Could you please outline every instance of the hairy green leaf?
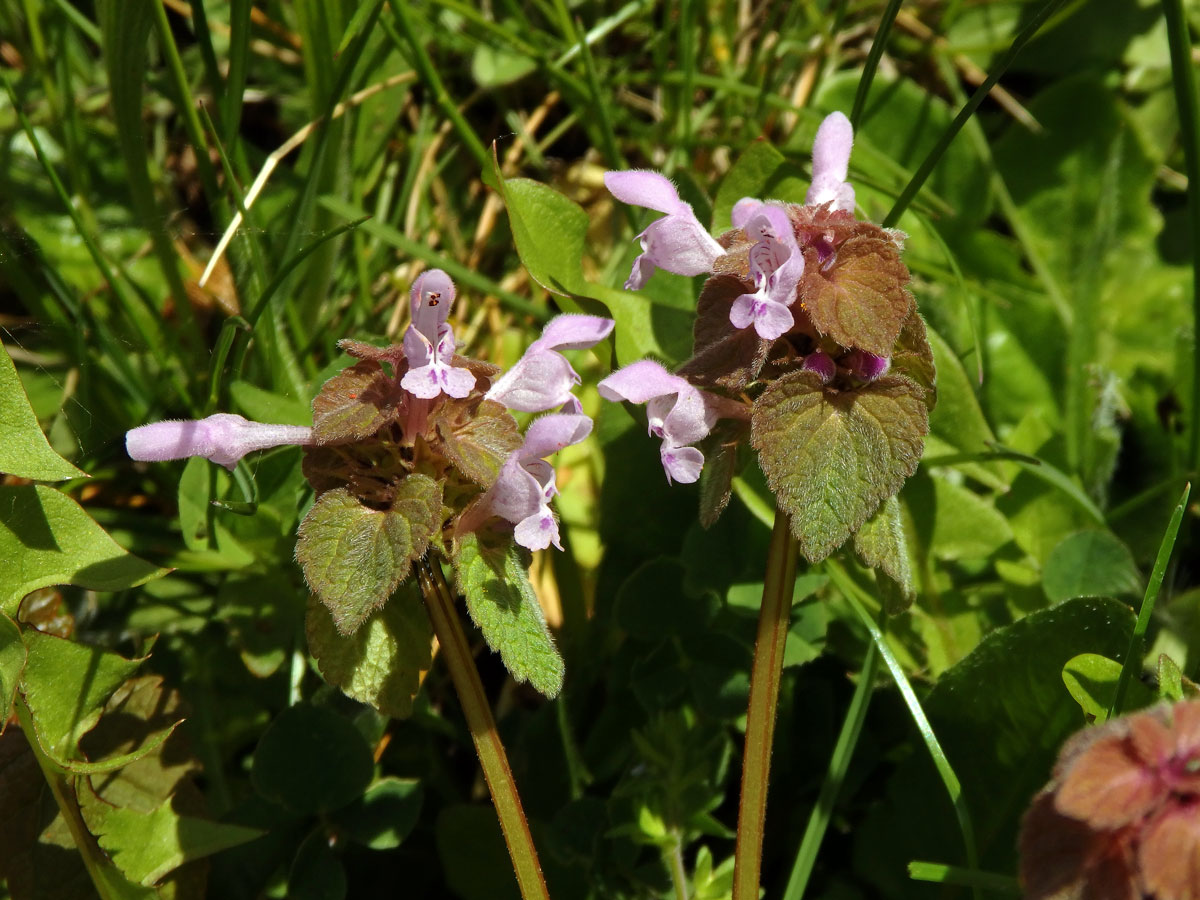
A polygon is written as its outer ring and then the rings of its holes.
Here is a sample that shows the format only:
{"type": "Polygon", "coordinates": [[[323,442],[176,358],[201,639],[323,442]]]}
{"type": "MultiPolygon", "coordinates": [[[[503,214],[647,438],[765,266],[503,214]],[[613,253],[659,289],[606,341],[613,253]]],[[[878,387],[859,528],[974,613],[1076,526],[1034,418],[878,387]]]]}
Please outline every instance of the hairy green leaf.
{"type": "Polygon", "coordinates": [[[919,385],[925,392],[925,400],[930,413],[935,407],[937,396],[937,376],[933,352],[925,324],[914,305],[905,320],[891,356],[890,372],[904,375],[919,385]]]}
{"type": "Polygon", "coordinates": [[[486,488],[493,484],[504,461],[511,452],[521,446],[522,438],[515,420],[500,404],[486,400],[479,404],[445,403],[435,417],[436,429],[443,442],[446,455],[458,470],[471,480],[486,488]]]}
{"type": "Polygon", "coordinates": [[[475,534],[469,534],[457,541],[454,562],[456,588],[464,595],[469,613],[491,648],[500,654],[507,669],[518,682],[528,682],[547,697],[555,697],[561,689],[564,671],[563,661],[556,648],[518,552],[511,542],[501,547],[485,546],[475,534]]]}
{"type": "Polygon", "coordinates": [[[819,332],[832,338],[844,347],[859,348],[880,356],[890,356],[914,302],[905,287],[909,279],[909,274],[894,243],[887,237],[858,235],[848,239],[837,249],[835,265],[826,270],[820,265],[814,251],[808,252],[806,269],[798,287],[800,302],[819,332]]]}
{"type": "Polygon", "coordinates": [[[6,562],[0,568],[0,612],[13,616],[22,597],[38,588],[59,584],[72,584],[97,590],[119,590],[138,585],[165,574],[167,570],[158,568],[128,553],[111,539],[74,500],[51,488],[38,485],[0,486],[0,558],[6,562]]]}
{"type": "Polygon", "coordinates": [[[756,401],[752,417],[751,443],[759,452],[759,463],[781,506],[791,515],[792,530],[804,554],[812,563],[826,557],[860,527],[888,497],[894,495],[917,467],[927,426],[927,415],[921,389],[905,376],[889,375],[852,392],[825,388],[816,374],[798,370],[772,383],[756,401]]]}
{"type": "Polygon", "coordinates": [[[748,439],[748,422],[731,419],[725,419],[718,422],[712,433],[701,445],[705,458],[700,477],[700,501],[699,522],[706,529],[715,523],[726,507],[731,496],[732,480],[738,470],[739,447],[748,439]]]}
{"type": "Polygon", "coordinates": [[[313,438],[318,443],[333,443],[363,439],[370,436],[397,417],[399,404],[403,396],[396,382],[384,372],[380,362],[369,358],[351,366],[327,381],[313,400],[313,438]]]}
{"type": "Polygon", "coordinates": [[[300,526],[295,553],[311,589],[329,609],[339,633],[351,636],[410,573],[412,561],[422,556],[441,523],[442,485],[427,476],[412,473],[399,484],[392,506],[384,512],[366,507],[344,487],[322,493],[300,526]]]}
{"type": "Polygon", "coordinates": [[[881,587],[885,593],[885,600],[897,601],[884,603],[889,614],[897,614],[907,609],[915,598],[908,549],[899,501],[895,495],[888,498],[876,513],[864,523],[854,536],[854,549],[865,565],[878,570],[899,588],[893,598],[888,590],[892,586],[881,587]]]}
{"type": "Polygon", "coordinates": [[[380,609],[371,614],[359,629],[349,638],[338,632],[328,608],[314,598],[310,599],[306,615],[306,630],[310,653],[315,657],[322,676],[349,696],[372,706],[385,715],[403,719],[411,713],[413,699],[420,687],[420,671],[430,669],[432,630],[419,593],[410,585],[405,585],[380,609]]]}
{"type": "Polygon", "coordinates": [[[132,750],[111,755],[96,761],[85,759],[78,742],[99,721],[105,703],[142,663],[140,659],[131,660],[96,648],[29,630],[22,635],[28,654],[19,689],[31,713],[37,741],[45,754],[61,767],[80,773],[98,773],[118,769],[158,749],[179,722],[166,723],[132,750]]]}
{"type": "Polygon", "coordinates": [[[57,454],[50,446],[39,426],[14,365],[5,349],[0,344],[0,472],[35,480],[58,481],[87,475],[57,454]]]}

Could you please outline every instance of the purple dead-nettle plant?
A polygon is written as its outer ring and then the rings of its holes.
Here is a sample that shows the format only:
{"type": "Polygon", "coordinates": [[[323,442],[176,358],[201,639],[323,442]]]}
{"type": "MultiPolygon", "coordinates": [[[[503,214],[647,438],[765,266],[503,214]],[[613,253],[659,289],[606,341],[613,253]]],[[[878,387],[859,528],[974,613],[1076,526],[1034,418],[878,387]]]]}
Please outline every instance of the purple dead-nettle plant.
{"type": "Polygon", "coordinates": [[[701,481],[701,521],[711,525],[728,502],[742,447],[751,446],[804,554],[813,562],[822,559],[852,537],[862,559],[911,593],[898,506],[891,500],[918,464],[936,391],[932,351],[908,285],[911,276],[901,258],[904,234],[855,218],[855,191],[847,180],[854,133],[848,118],[835,111],[820,124],[813,147],[812,182],[803,204],[747,196],[732,207],[729,229],[714,240],[664,176],[647,171],[607,172],[605,184],[619,200],[665,213],[640,235],[642,250],[625,287],[637,290],[657,268],[683,275],[709,274],[697,300],[693,355],[672,374],[653,361],[637,361],[603,380],[599,387],[606,398],[646,404],[650,431],[662,439],[661,460],[670,481],[701,481]]]}
{"type": "MultiPolygon", "coordinates": [[[[255,424],[235,415],[219,414],[200,421],[155,423],[129,431],[126,448],[132,458],[152,462],[200,455],[231,469],[249,451],[287,444],[303,444],[303,471],[317,498],[299,527],[296,556],[316,600],[308,610],[309,647],[327,678],[349,693],[393,714],[411,700],[411,693],[400,703],[362,685],[369,680],[349,659],[355,646],[421,647],[421,641],[402,641],[397,629],[430,627],[422,612],[417,625],[396,618],[407,591],[385,605],[413,577],[413,564],[429,553],[449,560],[473,618],[516,677],[553,696],[561,682],[562,668],[528,583],[526,551],[561,546],[558,522],[550,504],[557,492],[555,472],[547,457],[586,438],[593,427],[572,391],[581,379],[562,353],[590,348],[611,334],[612,320],[582,314],[555,317],[506,375],[489,363],[458,355],[448,318],[456,288],[445,272],[430,269],[415,280],[410,297],[412,320],[401,345],[379,347],[345,339],[338,345],[358,361],[325,383],[313,401],[313,427],[255,424]],[[509,410],[525,413],[556,411],[531,421],[524,435],[509,410]]],[[[420,660],[404,668],[415,679],[420,660]]]]}

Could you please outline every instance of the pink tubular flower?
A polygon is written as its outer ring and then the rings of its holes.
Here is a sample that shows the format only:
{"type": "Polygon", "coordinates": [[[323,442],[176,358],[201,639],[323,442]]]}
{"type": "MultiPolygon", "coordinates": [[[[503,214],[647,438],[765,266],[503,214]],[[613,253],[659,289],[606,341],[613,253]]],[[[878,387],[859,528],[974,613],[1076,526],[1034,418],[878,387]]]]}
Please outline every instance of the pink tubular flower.
{"type": "Polygon", "coordinates": [[[647,404],[648,432],[662,439],[660,457],[669,482],[691,483],[698,480],[704,461],[702,452],[690,445],[706,437],[721,415],[741,415],[741,410],[737,403],[700,391],[682,377],[668,373],[663,366],[652,360],[641,360],[624,367],[601,381],[597,387],[602,397],[611,400],[647,404]]]}
{"type": "Polygon", "coordinates": [[[235,414],[215,414],[201,420],[166,421],[140,426],[127,432],[126,445],[128,456],[137,461],[164,461],[197,456],[206,458],[231,470],[242,457],[249,452],[281,445],[309,443],[313,431],[310,427],[256,423],[235,414]]]}
{"type": "Polygon", "coordinates": [[[890,369],[890,358],[876,355],[860,349],[854,349],[841,362],[850,372],[864,381],[871,382],[883,376],[890,369]]]}
{"type": "Polygon", "coordinates": [[[571,390],[581,379],[560,351],[590,348],[608,336],[614,327],[613,320],[589,315],[565,314],[554,318],[544,327],[541,337],[532,343],[520,360],[492,385],[486,396],[510,409],[525,412],[540,412],[560,407],[563,412],[582,413],[582,408],[571,390]]]}
{"type": "Polygon", "coordinates": [[[713,262],[726,252],[698,221],[690,205],[680,199],[674,185],[664,176],[656,172],[643,170],[605,172],[604,178],[607,189],[622,202],[655,210],[667,214],[651,224],[639,236],[643,252],[634,262],[631,273],[625,284],[627,290],[639,290],[658,267],[687,277],[711,271],[713,262]]]}
{"type": "Polygon", "coordinates": [[[401,387],[418,398],[432,399],[443,393],[455,398],[467,397],[475,384],[475,375],[466,369],[452,366],[449,361],[453,356],[455,346],[453,332],[447,320],[455,295],[454,284],[444,271],[435,268],[422,273],[413,284],[410,293],[412,322],[405,334],[403,344],[410,368],[401,381],[401,387]]]}
{"type": "Polygon", "coordinates": [[[759,336],[767,341],[777,339],[793,327],[794,319],[789,307],[795,302],[797,285],[804,271],[804,260],[786,212],[782,207],[760,203],[750,198],[745,198],[735,205],[732,216],[736,227],[742,228],[748,237],[757,240],[750,252],[750,273],[756,289],[754,293],[739,295],[730,308],[730,322],[741,330],[753,324],[759,336]]]}
{"type": "Polygon", "coordinates": [[[813,181],[806,195],[806,204],[815,205],[832,202],[832,209],[853,212],[855,205],[855,195],[853,187],[847,183],[848,165],[853,143],[853,128],[847,117],[842,112],[833,112],[826,117],[818,128],[813,147],[813,181]]]}
{"type": "Polygon", "coordinates": [[[557,413],[541,417],[530,424],[521,447],[511,453],[502,466],[495,482],[459,524],[459,530],[471,531],[492,515],[515,524],[514,535],[517,543],[531,550],[544,550],[551,544],[561,550],[558,525],[549,503],[557,492],[554,469],[545,458],[566,447],[584,440],[591,431],[593,421],[584,414],[557,413]]]}

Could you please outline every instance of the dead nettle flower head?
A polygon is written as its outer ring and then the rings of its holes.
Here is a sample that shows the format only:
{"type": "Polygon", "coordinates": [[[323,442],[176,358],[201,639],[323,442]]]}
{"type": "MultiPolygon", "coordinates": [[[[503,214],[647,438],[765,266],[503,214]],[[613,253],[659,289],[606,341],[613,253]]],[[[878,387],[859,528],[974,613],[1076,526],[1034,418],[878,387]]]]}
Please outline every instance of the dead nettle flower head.
{"type": "Polygon", "coordinates": [[[159,462],[196,456],[206,458],[231,470],[235,468],[238,461],[249,452],[282,445],[306,444],[311,441],[312,429],[307,427],[256,423],[235,414],[215,414],[201,420],[164,421],[137,427],[126,433],[127,454],[134,460],[159,462]]]}
{"type": "Polygon", "coordinates": [[[611,334],[614,324],[612,320],[588,315],[564,314],[553,319],[545,326],[539,339],[533,342],[516,365],[492,385],[486,396],[510,409],[525,412],[541,412],[560,407],[562,412],[581,413],[582,409],[572,391],[581,379],[560,351],[590,348],[611,334]]]}
{"type": "Polygon", "coordinates": [[[855,195],[853,187],[846,182],[849,161],[853,144],[853,128],[848,118],[842,112],[834,112],[825,118],[819,127],[814,142],[812,157],[813,181],[806,195],[806,203],[815,206],[830,202],[832,210],[843,210],[853,213],[855,206],[855,195]]]}
{"type": "Polygon", "coordinates": [[[1081,732],[1064,745],[1051,783],[1035,798],[1022,823],[1020,876],[1026,897],[1036,900],[1064,897],[1097,900],[1152,897],[1156,900],[1196,900],[1200,895],[1200,699],[1155,707],[1081,732]]]}
{"type": "MultiPolygon", "coordinates": [[[[231,469],[249,451],[284,444],[307,444],[305,472],[320,495],[343,492],[377,513],[406,497],[406,478],[416,475],[439,484],[438,491],[471,507],[472,529],[495,517],[514,524],[516,541],[532,550],[558,544],[558,528],[548,504],[556,492],[554,470],[544,458],[586,437],[592,426],[571,391],[581,380],[560,351],[587,349],[609,336],[613,321],[588,315],[562,315],[552,319],[514,367],[500,378],[495,366],[455,355],[454,335],[447,319],[457,291],[446,272],[433,268],[415,279],[410,295],[412,321],[400,347],[379,348],[346,340],[340,346],[360,361],[327,381],[315,399],[313,428],[250,422],[238,415],[218,414],[199,421],[165,421],[133,429],[127,436],[128,452],[133,459],[155,461],[202,456],[231,469]],[[522,441],[517,424],[506,411],[539,412],[559,408],[565,413],[535,420],[522,441]]],[[[441,503],[429,502],[439,518],[426,529],[433,535],[441,524],[441,503]]]]}
{"type": "Polygon", "coordinates": [[[692,445],[709,435],[719,416],[744,416],[744,406],[696,388],[684,378],[670,373],[659,363],[646,358],[624,367],[601,381],[597,387],[601,396],[613,401],[626,401],[647,405],[648,433],[661,439],[660,457],[668,482],[692,483],[698,480],[704,461],[703,453],[692,445]]]}

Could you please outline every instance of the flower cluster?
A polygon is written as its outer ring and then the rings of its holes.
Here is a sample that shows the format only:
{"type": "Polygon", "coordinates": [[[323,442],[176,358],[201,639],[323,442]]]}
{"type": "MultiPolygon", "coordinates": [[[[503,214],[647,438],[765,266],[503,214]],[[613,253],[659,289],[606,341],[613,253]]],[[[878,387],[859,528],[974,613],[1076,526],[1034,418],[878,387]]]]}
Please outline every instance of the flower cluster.
{"type": "Polygon", "coordinates": [[[1035,900],[1061,897],[1187,900],[1197,897],[1200,884],[1200,699],[1163,705],[1082,731],[1065,744],[1049,785],[1037,795],[1023,820],[1020,840],[1021,860],[1020,874],[1025,897],[1035,900]]]}
{"type": "MultiPolygon", "coordinates": [[[[846,180],[854,133],[847,117],[835,112],[822,121],[813,144],[813,179],[803,205],[745,197],[731,209],[731,229],[713,239],[664,175],[642,170],[606,173],[605,184],[617,199],[664,213],[639,236],[642,251],[635,260],[625,288],[638,290],[657,268],[685,276],[710,274],[697,301],[693,356],[672,373],[654,361],[636,361],[603,380],[598,387],[605,398],[646,404],[650,433],[661,439],[660,458],[669,482],[696,482],[709,452],[727,454],[719,478],[731,478],[736,465],[728,455],[749,437],[772,489],[793,519],[793,530],[810,559],[819,559],[857,530],[915,469],[934,397],[932,353],[907,285],[910,276],[900,257],[904,235],[855,218],[855,191],[846,180]],[[720,436],[713,434],[718,419],[730,420],[720,436]],[[862,473],[859,485],[845,476],[862,473]]],[[[712,522],[728,498],[728,484],[702,492],[701,521],[712,522]]]]}
{"type": "Polygon", "coordinates": [[[198,421],[164,421],[130,430],[126,450],[134,460],[160,461],[199,455],[232,469],[250,451],[288,444],[306,445],[305,471],[319,494],[343,488],[372,510],[388,507],[406,476],[419,472],[441,482],[444,496],[455,495],[465,513],[455,517],[454,535],[490,526],[498,519],[513,525],[516,542],[531,550],[560,545],[557,523],[549,504],[556,492],[554,470],[545,458],[589,435],[592,423],[571,391],[581,380],[561,351],[590,348],[612,332],[612,320],[587,315],[561,315],[552,320],[515,366],[501,377],[493,366],[457,355],[449,316],[456,290],[447,273],[437,269],[424,272],[411,286],[410,301],[412,320],[399,347],[378,348],[343,340],[342,348],[362,360],[328,382],[314,402],[314,427],[261,424],[230,414],[217,414],[198,421]],[[522,440],[508,411],[556,413],[534,420],[522,440]]]}

